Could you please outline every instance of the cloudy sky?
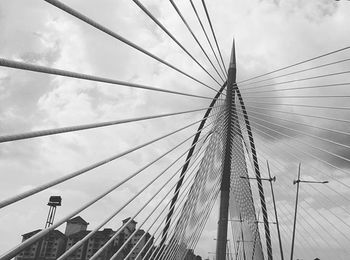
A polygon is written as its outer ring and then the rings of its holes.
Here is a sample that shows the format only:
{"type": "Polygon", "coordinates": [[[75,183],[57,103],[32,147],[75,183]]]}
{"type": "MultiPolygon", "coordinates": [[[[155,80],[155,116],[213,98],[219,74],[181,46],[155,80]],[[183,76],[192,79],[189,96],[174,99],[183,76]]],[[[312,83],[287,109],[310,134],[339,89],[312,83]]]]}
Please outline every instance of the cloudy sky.
{"type": "MultiPolygon", "coordinates": [[[[350,120],[347,110],[316,109],[291,106],[287,104],[346,107],[349,103],[347,98],[309,98],[291,99],[287,95],[350,95],[350,91],[345,87],[301,91],[253,93],[246,82],[241,87],[252,122],[263,175],[266,176],[265,160],[270,159],[272,173],[277,176],[276,195],[286,253],[289,253],[295,190],[292,182],[297,172],[298,163],[302,162],[302,173],[305,179],[331,181],[327,186],[302,186],[301,193],[300,225],[297,230],[296,257],[306,259],[322,255],[321,259],[346,259],[350,235],[350,219],[349,188],[342,184],[350,185],[349,168],[348,135],[311,128],[305,124],[346,132],[350,129],[348,123],[302,117],[295,114],[306,114],[350,120]],[[323,142],[320,138],[343,144],[343,146],[323,142]],[[275,110],[287,111],[291,114],[280,113],[275,110]],[[274,106],[265,103],[280,104],[274,106]]],[[[0,4],[0,57],[25,62],[206,96],[213,96],[214,92],[112,38],[43,1],[2,0],[0,4]]],[[[206,0],[225,63],[229,60],[233,36],[236,40],[237,76],[239,81],[309,58],[348,46],[350,41],[350,3],[345,1],[309,0],[211,1],[206,0]]],[[[180,111],[207,107],[210,100],[159,93],[119,86],[66,78],[10,69],[0,67],[0,135],[29,131],[180,111]]],[[[58,177],[74,171],[198,120],[204,115],[202,111],[174,117],[1,144],[0,149],[0,198],[7,198],[58,177]]],[[[20,242],[22,234],[44,226],[48,209],[46,205],[48,197],[55,194],[63,196],[63,206],[57,210],[57,219],[62,218],[77,207],[135,171],[193,134],[198,126],[194,126],[165,140],[62,184],[1,210],[0,217],[0,252],[6,251],[20,242]]],[[[72,0],[65,3],[204,82],[214,88],[220,87],[196,64],[130,0],[110,1],[92,1],[72,0]]],[[[134,180],[81,214],[93,228],[144,184],[189,148],[184,146],[134,180]]],[[[141,1],[206,68],[211,74],[215,73],[168,1],[145,0],[141,1]]],[[[195,252],[205,257],[215,250],[216,222],[216,206],[195,252]]],[[[349,61],[343,63],[254,85],[260,85],[350,70],[349,61]]],[[[176,1],[179,8],[208,53],[213,56],[188,1],[176,1]]],[[[348,74],[293,84],[272,86],[260,90],[276,90],[285,88],[349,82],[348,74]]],[[[348,58],[350,51],[346,51],[278,73],[279,75],[348,58]]],[[[120,227],[121,220],[131,215],[135,206],[130,206],[105,226],[115,228],[120,227]]],[[[200,0],[193,0],[207,27],[200,0]]],[[[274,254],[278,255],[276,233],[272,225],[274,254]]],[[[158,189],[160,182],[143,196],[148,198],[158,189]]],[[[266,184],[268,206],[272,214],[270,191],[266,184]]],[[[256,186],[252,185],[254,198],[258,199],[256,186]]],[[[134,205],[138,205],[145,199],[139,199],[134,205]]]]}

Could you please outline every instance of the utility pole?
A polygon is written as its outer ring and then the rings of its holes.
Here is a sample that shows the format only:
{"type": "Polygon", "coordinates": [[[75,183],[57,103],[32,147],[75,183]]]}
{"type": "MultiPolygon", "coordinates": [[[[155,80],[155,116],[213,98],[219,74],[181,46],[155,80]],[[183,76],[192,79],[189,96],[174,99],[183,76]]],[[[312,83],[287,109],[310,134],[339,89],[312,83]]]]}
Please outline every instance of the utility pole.
{"type": "Polygon", "coordinates": [[[234,125],[237,120],[235,116],[236,112],[235,110],[234,95],[234,88],[236,88],[236,68],[235,47],[234,40],[233,44],[228,72],[227,86],[226,99],[226,108],[228,115],[228,120],[226,136],[226,142],[224,164],[222,177],[220,191],[221,189],[220,200],[220,205],[218,227],[217,241],[216,252],[216,260],[225,260],[226,258],[227,235],[228,223],[228,214],[230,191],[231,162],[232,156],[232,145],[234,134],[234,125]]]}

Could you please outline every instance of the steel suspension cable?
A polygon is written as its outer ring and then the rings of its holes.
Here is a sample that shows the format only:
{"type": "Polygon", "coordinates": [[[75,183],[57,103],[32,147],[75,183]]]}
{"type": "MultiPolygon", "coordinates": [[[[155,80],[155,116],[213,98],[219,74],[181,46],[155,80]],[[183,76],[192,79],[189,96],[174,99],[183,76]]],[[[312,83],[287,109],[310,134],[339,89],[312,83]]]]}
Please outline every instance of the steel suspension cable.
{"type": "Polygon", "coordinates": [[[171,68],[202,85],[216,92],[217,90],[188,74],[187,73],[162,59],[146,50],[116,33],[104,26],[100,24],[86,16],[82,14],[70,7],[64,4],[57,0],[45,0],[45,1],[77,18],[84,22],[118,40],[143,53],[146,55],[171,68]]]}
{"type": "MultiPolygon", "coordinates": [[[[336,215],[331,212],[333,211],[328,210],[328,212],[329,212],[340,221],[344,223],[344,224],[350,228],[350,226],[345,223],[336,215]]],[[[278,163],[281,167],[273,166],[276,168],[280,171],[283,171],[283,165],[276,160],[274,162],[278,163]]],[[[287,188],[288,190],[288,185],[284,185],[285,187],[285,189],[282,189],[281,190],[283,193],[287,188]]],[[[312,193],[311,195],[307,190],[306,193],[312,197],[312,193]]],[[[323,194],[322,192],[317,189],[313,188],[316,190],[320,193],[323,194]]],[[[312,208],[310,204],[306,201],[304,202],[308,204],[312,208]]],[[[337,241],[337,239],[333,237],[333,240],[337,241]]],[[[268,159],[264,156],[261,157],[263,157],[267,160],[268,159]]],[[[287,176],[281,175],[282,177],[286,177],[287,176]]],[[[338,245],[341,246],[339,242],[338,240],[338,245]]],[[[309,226],[313,229],[312,225],[309,226]]],[[[260,151],[260,157],[262,153],[260,151]]],[[[267,145],[263,145],[266,147],[267,147],[267,145]]],[[[323,241],[327,243],[325,240],[323,241]]],[[[279,186],[276,187],[280,188],[279,186]]],[[[338,231],[341,233],[343,232],[338,231]]],[[[269,150],[271,150],[270,147],[269,150]]],[[[316,232],[318,231],[316,230],[315,230],[316,232]]]]}
{"type": "MultiPolygon", "coordinates": [[[[340,184],[346,186],[344,187],[350,188],[350,186],[347,185],[334,178],[334,177],[325,173],[319,169],[313,166],[310,166],[318,172],[323,174],[324,176],[332,178],[332,179],[340,184]]],[[[350,201],[348,198],[341,194],[339,192],[328,186],[326,186],[326,187],[334,192],[338,195],[344,198],[345,200],[350,201]]],[[[269,136],[271,139],[272,137],[273,139],[272,135],[267,134],[267,132],[256,128],[256,130],[264,134],[269,136]]],[[[294,158],[298,160],[302,159],[299,157],[297,157],[291,153],[285,150],[284,151],[289,154],[294,158]]],[[[277,139],[277,138],[274,138],[274,139],[278,140],[277,139]]],[[[263,146],[267,147],[266,145],[263,146]]],[[[293,148],[295,147],[290,146],[293,148]]]]}
{"type": "MultiPolygon", "coordinates": [[[[332,152],[330,152],[316,146],[312,145],[309,143],[299,140],[294,140],[299,143],[315,149],[322,152],[333,156],[348,162],[350,162],[350,159],[347,158],[343,156],[341,156],[332,152]]],[[[252,120],[250,120],[254,123],[259,126],[267,129],[289,138],[293,138],[291,136],[280,132],[275,130],[271,128],[258,123],[256,121],[252,120]]],[[[350,174],[349,172],[345,172],[348,174],[350,174]]],[[[264,120],[260,119],[258,120],[262,120],[262,121],[264,120]]]]}
{"type": "Polygon", "coordinates": [[[303,114],[299,113],[292,112],[280,110],[265,108],[262,107],[250,106],[249,105],[245,107],[255,109],[264,110],[268,111],[281,113],[286,114],[294,115],[311,118],[323,119],[325,120],[338,122],[345,123],[350,123],[350,120],[339,118],[318,116],[314,115],[303,114]]]}
{"type": "MultiPolygon", "coordinates": [[[[335,76],[340,75],[349,74],[350,72],[350,71],[342,71],[340,72],[332,73],[319,75],[310,77],[302,78],[291,80],[281,82],[271,83],[263,85],[262,85],[246,88],[243,89],[245,90],[259,89],[261,88],[273,86],[285,84],[298,82],[310,80],[322,78],[335,76]]],[[[244,93],[243,91],[242,93],[244,93]]]]}
{"type": "Polygon", "coordinates": [[[169,90],[144,85],[128,82],[112,79],[96,76],[80,73],[64,70],[54,68],[50,68],[43,66],[16,61],[0,58],[0,66],[35,72],[56,75],[73,78],[86,80],[91,81],[111,84],[116,85],[142,89],[166,93],[198,98],[207,99],[213,99],[210,97],[208,97],[186,93],[169,90]]]}
{"type": "MultiPolygon", "coordinates": [[[[184,196],[180,196],[181,200],[180,199],[180,204],[186,199],[190,191],[190,188],[185,194],[184,192],[184,196]]],[[[162,225],[163,222],[166,221],[166,218],[164,217],[161,223],[160,223],[155,231],[155,234],[162,225]]],[[[156,243],[161,236],[161,232],[158,237],[152,242],[152,245],[156,243]]],[[[176,213],[176,218],[181,212],[181,208],[177,208],[179,209],[176,213]]],[[[147,256],[152,247],[153,246],[149,246],[149,248],[144,257],[147,256]]],[[[193,183],[191,182],[190,181],[185,189],[184,190],[188,189],[186,188],[188,187],[192,187],[189,184],[193,183]]],[[[150,240],[145,244],[144,248],[148,246],[149,242],[151,242],[150,240]]],[[[175,223],[172,223],[170,228],[173,228],[174,224],[175,223]]],[[[139,256],[140,258],[140,253],[136,256],[136,260],[139,256]]],[[[150,260],[154,254],[155,250],[150,257],[150,260]]],[[[169,204],[168,202],[167,205],[169,204]]],[[[143,257],[142,259],[144,259],[143,257]]]]}
{"type": "MultiPolygon", "coordinates": [[[[338,245],[340,246],[339,242],[338,245]]],[[[335,239],[334,236],[333,239],[335,239]]],[[[310,226],[312,227],[311,224],[310,226]]],[[[325,242],[327,243],[326,240],[325,242]]],[[[332,212],[331,211],[331,213],[332,213],[332,212]]]]}
{"type": "MultiPolygon", "coordinates": [[[[66,175],[31,189],[27,191],[4,200],[0,201],[0,208],[2,208],[28,197],[58,184],[64,182],[68,180],[76,177],[91,170],[108,163],[114,160],[144,147],[174,134],[190,127],[200,122],[202,120],[199,120],[176,130],[139,145],[108,158],[90,165],[84,168],[66,175]]],[[[209,116],[210,117],[213,115],[209,116]]]]}
{"type": "Polygon", "coordinates": [[[304,98],[342,98],[350,98],[350,95],[306,95],[300,96],[302,95],[297,95],[291,96],[285,95],[283,96],[247,96],[243,98],[246,99],[267,99],[283,99],[288,98],[286,99],[304,98]]]}
{"type": "MultiPolygon", "coordinates": [[[[285,126],[280,124],[274,123],[270,121],[254,116],[250,115],[250,118],[252,118],[256,120],[255,122],[260,121],[266,122],[266,123],[277,126],[278,127],[293,131],[294,132],[299,133],[312,138],[320,140],[326,142],[345,148],[350,149],[350,146],[345,144],[340,143],[335,141],[333,141],[327,138],[323,138],[313,134],[310,134],[305,131],[301,131],[294,128],[285,126]]],[[[334,156],[350,162],[350,159],[344,157],[335,153],[329,152],[327,150],[327,154],[328,153],[334,156]]],[[[326,152],[325,150],[322,149],[321,151],[326,152]]],[[[315,148],[315,147],[313,148],[318,149],[320,148],[315,148]]],[[[314,146],[309,145],[312,147],[314,146]]]]}
{"type": "MultiPolygon", "coordinates": [[[[156,257],[155,255],[155,259],[160,259],[158,258],[162,259],[162,257],[165,258],[168,254],[174,250],[178,249],[179,245],[175,245],[173,242],[169,248],[169,246],[163,250],[160,250],[163,248],[160,248],[159,252],[158,250],[156,257]],[[164,254],[164,257],[163,256],[164,254]]],[[[174,222],[172,225],[173,225],[173,231],[176,227],[176,226],[174,222]]],[[[209,194],[208,196],[207,194],[207,197],[204,199],[208,199],[209,194]]],[[[197,218],[196,220],[198,220],[197,218]]],[[[152,255],[151,256],[152,258],[152,255]]]]}
{"type": "MultiPolygon", "coordinates": [[[[188,247],[188,249],[190,249],[195,248],[195,246],[201,235],[208,219],[214,205],[215,205],[215,201],[217,198],[219,194],[219,190],[218,189],[213,197],[215,199],[211,199],[211,202],[208,207],[209,209],[207,212],[205,218],[204,216],[204,220],[196,229],[198,230],[199,228],[199,231],[197,235],[194,235],[194,240],[193,238],[188,247]]],[[[166,258],[169,259],[176,259],[177,254],[178,256],[181,249],[181,247],[178,247],[178,248],[174,253],[169,255],[171,257],[166,258]]],[[[182,255],[180,252],[180,259],[182,259],[183,260],[186,256],[187,251],[186,249],[181,251],[183,251],[182,255]]]]}
{"type": "MultiPolygon", "coordinates": [[[[284,103],[277,103],[263,102],[253,101],[249,101],[248,104],[250,103],[253,104],[262,104],[278,106],[282,106],[299,107],[315,108],[322,109],[339,110],[350,110],[350,107],[346,107],[330,106],[326,106],[310,105],[302,104],[284,103]]],[[[332,119],[335,120],[340,120],[338,119],[332,119]]],[[[350,122],[349,120],[348,122],[350,122]]]]}
{"type": "Polygon", "coordinates": [[[240,84],[240,86],[247,86],[267,81],[272,80],[283,77],[292,75],[297,74],[304,72],[321,68],[333,65],[339,64],[345,62],[350,61],[350,58],[346,58],[348,59],[344,59],[333,62],[320,65],[308,68],[301,70],[296,71],[288,73],[273,77],[249,83],[244,84],[240,84]]]}
{"type": "MultiPolygon", "coordinates": [[[[227,84],[227,82],[225,82],[216,95],[209,106],[209,107],[204,116],[204,118],[206,117],[211,113],[212,107],[216,104],[217,100],[218,99],[225,88],[227,84]]],[[[175,192],[175,193],[176,194],[176,190],[180,189],[181,187],[184,176],[184,173],[189,165],[190,164],[185,164],[182,172],[181,173],[175,192]]],[[[206,120],[203,120],[200,125],[199,124],[198,130],[202,128],[206,122],[206,120]]],[[[171,205],[176,203],[177,197],[177,195],[176,195],[174,195],[173,199],[172,200],[171,205]]],[[[168,219],[171,219],[173,213],[170,209],[167,217],[168,219]]],[[[167,229],[169,224],[168,223],[164,228],[163,233],[165,233],[167,229]]],[[[199,135],[196,135],[193,141],[194,143],[199,137],[199,135]]],[[[193,149],[189,151],[188,157],[193,153],[194,149],[193,149]]],[[[167,239],[166,238],[165,234],[164,236],[163,234],[163,240],[167,239]]],[[[171,220],[168,222],[170,223],[172,221],[171,220]]]]}
{"type": "Polygon", "coordinates": [[[292,64],[275,70],[265,73],[249,78],[238,82],[236,83],[238,84],[252,80],[258,78],[275,73],[283,70],[297,66],[308,62],[322,58],[330,55],[350,49],[350,46],[346,46],[346,47],[338,49],[337,50],[325,53],[312,58],[308,59],[292,64]]]}
{"type": "MultiPolygon", "coordinates": [[[[286,145],[306,155],[310,156],[318,161],[322,162],[332,167],[333,168],[348,174],[348,172],[338,167],[333,165],[328,162],[321,159],[311,154],[293,146],[287,143],[286,144],[286,145]]],[[[329,175],[325,173],[321,170],[311,165],[312,168],[323,174],[323,175],[333,179],[335,181],[344,186],[348,188],[350,188],[350,185],[348,185],[340,181],[331,175],[329,175]]],[[[255,130],[264,134],[275,140],[279,140],[276,137],[269,134],[267,132],[255,127],[254,128],[255,130]]],[[[285,150],[285,151],[293,157],[300,161],[301,158],[296,156],[285,150]]],[[[287,137],[291,138],[290,136],[287,137]]]]}
{"type": "MultiPolygon", "coordinates": [[[[212,210],[216,200],[219,194],[219,189],[218,189],[212,199],[208,206],[209,210],[207,211],[203,221],[199,225],[196,229],[198,230],[198,229],[200,230],[196,236],[195,234],[195,237],[190,243],[188,247],[188,249],[195,248],[195,246],[202,233],[207,221],[212,210]]],[[[183,250],[182,257],[181,255],[180,259],[184,259],[185,255],[187,252],[187,250],[183,250]]],[[[178,255],[179,250],[180,252],[180,247],[178,247],[178,250],[172,255],[174,256],[178,255]]],[[[171,258],[169,259],[175,259],[173,258],[169,257],[171,258]]],[[[171,254],[170,256],[172,256],[171,254]]]]}
{"type": "Polygon", "coordinates": [[[32,138],[45,136],[58,134],[89,129],[122,124],[153,119],[173,116],[196,112],[206,110],[209,108],[200,108],[202,109],[197,109],[185,111],[156,115],[139,117],[133,118],[116,120],[98,123],[78,125],[76,126],[72,126],[56,128],[29,132],[16,134],[6,135],[0,136],[0,143],[32,138]]]}
{"type": "MultiPolygon", "coordinates": [[[[62,260],[68,257],[80,247],[102,227],[115,217],[122,210],[128,205],[142,193],[151,185],[164,174],[177,162],[182,158],[190,148],[188,150],[183,153],[175,160],[164,170],[154,178],[147,184],[142,188],[133,196],[125,203],[119,208],[116,210],[93,230],[83,238],[80,240],[70,248],[62,255],[58,258],[58,260],[62,260]]],[[[114,239],[123,229],[126,224],[124,226],[119,229],[116,233],[117,235],[113,234],[114,239]]],[[[148,200],[146,204],[143,205],[138,213],[148,204],[149,204],[151,200],[148,200]]],[[[163,189],[165,185],[156,193],[157,194],[163,189]]],[[[173,176],[167,181],[169,181],[175,176],[173,176]]],[[[106,244],[109,245],[108,241],[106,244]]],[[[186,142],[189,138],[185,140],[186,142]]]]}
{"type": "MultiPolygon", "coordinates": [[[[113,242],[114,239],[118,236],[120,232],[122,232],[127,225],[147,206],[165,187],[166,185],[170,183],[171,180],[175,177],[177,172],[170,177],[167,181],[165,185],[160,188],[140,209],[129,219],[129,221],[124,224],[107,242],[91,257],[91,260],[97,259],[102,252],[107,248],[109,244],[113,242]]],[[[187,152],[185,152],[176,160],[167,167],[163,172],[164,173],[181,158],[187,152]]],[[[130,235],[128,240],[126,241],[124,243],[121,248],[120,248],[116,254],[124,247],[125,247],[128,242],[129,239],[131,239],[133,235],[130,235]]],[[[163,202],[161,201],[158,205],[157,208],[163,202]]],[[[170,189],[166,196],[171,192],[171,189],[170,189]]],[[[156,207],[152,212],[151,215],[155,211],[156,207]]],[[[204,144],[203,142],[202,147],[204,144]]],[[[140,226],[139,229],[141,228],[140,226]]]]}
{"type": "MultiPolygon", "coordinates": [[[[330,201],[328,197],[316,188],[313,186],[309,186],[316,191],[317,191],[321,194],[328,200],[330,201]]],[[[337,194],[338,195],[342,195],[339,193],[338,192],[327,185],[326,187],[337,194]]],[[[337,207],[339,207],[343,209],[346,213],[350,214],[350,212],[349,212],[344,208],[342,206],[338,204],[337,207]]],[[[272,152],[274,151],[266,145],[264,144],[259,144],[262,145],[272,152]]],[[[268,160],[266,156],[262,156],[267,160],[268,160]]],[[[283,167],[284,166],[280,163],[278,164],[282,166],[280,167],[283,167]]],[[[282,168],[278,168],[278,170],[281,170],[282,172],[282,168]]],[[[307,192],[310,196],[312,195],[307,192]]],[[[337,203],[333,201],[332,203],[336,203],[335,204],[337,203]]],[[[260,153],[261,154],[262,154],[261,150],[260,153]]],[[[343,198],[347,199],[346,197],[343,198]]],[[[337,217],[338,219],[338,216],[334,216],[337,217]]],[[[338,220],[342,221],[341,219],[338,220]]],[[[344,224],[347,225],[349,224],[344,224]]]]}
{"type": "Polygon", "coordinates": [[[202,22],[200,18],[196,8],[192,0],[190,0],[191,5],[194,12],[201,27],[204,34],[211,49],[218,64],[223,75],[226,75],[222,67],[221,66],[220,62],[218,58],[210,41],[206,31],[202,22]]]}
{"type": "Polygon", "coordinates": [[[257,91],[244,91],[244,88],[242,93],[244,94],[248,94],[265,93],[277,92],[288,91],[300,90],[315,89],[323,88],[336,87],[341,87],[350,85],[350,82],[345,82],[343,83],[338,83],[321,85],[305,86],[290,88],[277,89],[273,89],[257,91]]]}
{"type": "MultiPolygon", "coordinates": [[[[128,255],[125,258],[127,259],[142,240],[146,233],[148,233],[150,230],[155,224],[161,216],[162,213],[166,210],[168,205],[170,204],[170,199],[169,201],[165,206],[161,212],[159,213],[157,217],[150,226],[145,233],[138,241],[130,251],[128,255]]],[[[180,203],[182,203],[186,197],[186,196],[189,191],[189,189],[187,190],[190,186],[195,177],[195,175],[192,176],[194,177],[188,177],[189,181],[188,182],[185,186],[184,191],[185,191],[182,196],[180,194],[180,203]]],[[[149,242],[151,242],[151,240],[150,238],[147,242],[140,251],[140,252],[136,257],[137,260],[139,258],[141,253],[145,248],[149,247],[149,249],[145,254],[145,256],[147,256],[149,251],[152,247],[153,246],[149,246],[149,242]]],[[[194,169],[192,172],[187,176],[190,176],[195,173],[194,172],[194,169]]],[[[158,230],[161,226],[161,224],[160,224],[156,230],[154,231],[157,232],[158,230]]],[[[164,217],[161,223],[162,223],[165,221],[165,217],[164,217]]],[[[195,169],[198,165],[194,168],[195,169]]],[[[186,179],[185,183],[187,181],[186,179]]]]}
{"type": "MultiPolygon", "coordinates": [[[[204,68],[201,63],[199,63],[197,59],[193,57],[193,56],[169,31],[159,20],[154,17],[151,13],[141,2],[137,0],[133,0],[134,3],[150,18],[170,37],[192,60],[204,71],[206,72],[206,74],[210,76],[217,84],[221,86],[221,84],[204,68]]],[[[222,75],[218,74],[220,78],[224,83],[225,80],[220,76],[222,75]]]]}
{"type": "Polygon", "coordinates": [[[212,61],[209,57],[207,53],[204,49],[203,47],[200,43],[198,39],[185,19],[175,3],[174,0],[170,0],[170,2],[181,19],[192,36],[197,43],[200,48],[207,59],[214,69],[215,71],[220,77],[221,79],[221,76],[212,61]]]}
{"type": "MultiPolygon", "coordinates": [[[[175,223],[174,221],[172,225],[175,227],[175,223]]],[[[160,247],[161,251],[163,247],[160,247]]],[[[170,230],[167,230],[167,234],[169,231],[170,230]]],[[[169,219],[166,220],[169,221],[169,219]]],[[[151,258],[153,256],[152,254],[151,258]]],[[[208,148],[207,147],[207,149],[208,149],[208,148]]],[[[180,212],[179,211],[179,213],[180,213],[180,212]]]]}
{"type": "MultiPolygon", "coordinates": [[[[157,205],[152,211],[146,219],[140,226],[137,230],[134,231],[124,243],[118,250],[111,258],[112,259],[118,256],[121,251],[133,237],[136,233],[148,219],[162,203],[165,200],[161,200],[157,205]]],[[[125,257],[125,259],[128,259],[134,250],[142,240],[144,236],[148,233],[149,229],[148,229],[140,239],[138,239],[137,243],[131,248],[129,253],[125,257]]],[[[170,203],[170,199],[169,202],[164,206],[162,211],[158,214],[158,216],[150,228],[154,225],[154,223],[158,220],[162,213],[166,210],[167,206],[170,203]]],[[[186,188],[190,186],[191,180],[194,180],[194,176],[193,174],[193,178],[188,177],[189,181],[187,185],[186,183],[186,188]]],[[[171,194],[171,190],[175,187],[175,183],[170,189],[168,193],[166,194],[164,198],[171,194]]],[[[139,249],[140,253],[146,248],[146,243],[145,245],[140,251],[139,249]]],[[[193,170],[189,175],[190,177],[193,173],[193,170]]],[[[175,173],[172,177],[172,178],[175,177],[175,173]]],[[[199,157],[197,157],[196,160],[196,162],[199,157]]],[[[95,260],[95,258],[90,259],[93,260],[95,260]]],[[[102,251],[102,247],[100,250],[102,251]]],[[[179,171],[181,168],[178,170],[179,171]]],[[[97,252],[95,255],[96,256],[97,252]]]]}
{"type": "Polygon", "coordinates": [[[183,141],[166,152],[151,162],[147,164],[139,170],[134,173],[115,185],[114,185],[109,189],[85,204],[78,209],[71,213],[67,216],[49,227],[37,233],[30,238],[22,242],[22,243],[0,257],[0,259],[6,258],[11,258],[15,256],[25,248],[46,235],[53,230],[71,218],[90,206],[123,184],[139,174],[141,172],[174,150],[183,144],[196,134],[194,134],[187,138],[183,141]]]}
{"type": "Polygon", "coordinates": [[[220,50],[214,29],[212,24],[208,10],[206,5],[205,0],[202,0],[202,4],[206,14],[207,19],[209,23],[212,33],[217,49],[223,66],[226,75],[227,77],[227,70],[225,64],[223,60],[222,54],[220,50]]]}

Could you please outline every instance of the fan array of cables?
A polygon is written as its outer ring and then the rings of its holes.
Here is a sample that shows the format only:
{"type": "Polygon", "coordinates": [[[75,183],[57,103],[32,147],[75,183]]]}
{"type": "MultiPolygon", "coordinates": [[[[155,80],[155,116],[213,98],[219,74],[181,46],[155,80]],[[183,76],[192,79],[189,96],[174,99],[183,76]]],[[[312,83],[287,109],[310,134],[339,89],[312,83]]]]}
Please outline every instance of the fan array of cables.
{"type": "Polygon", "coordinates": [[[112,232],[108,238],[88,253],[89,259],[95,260],[105,257],[109,259],[184,259],[191,250],[195,249],[219,196],[225,153],[231,152],[231,167],[229,221],[231,231],[227,241],[227,259],[283,259],[291,254],[298,258],[306,257],[312,259],[322,256],[331,259],[347,259],[349,252],[350,233],[349,184],[349,104],[350,93],[348,89],[350,68],[349,46],[307,60],[238,82],[234,94],[234,130],[228,133],[228,115],[225,90],[227,71],[205,0],[200,0],[212,35],[207,32],[194,1],[190,0],[192,10],[210,47],[211,54],[206,51],[174,0],[168,1],[209,63],[210,69],[203,64],[139,1],[133,0],[137,7],[155,23],[213,82],[208,84],[58,0],[45,0],[52,5],[112,38],[121,42],[174,71],[196,84],[213,92],[213,96],[190,93],[43,66],[8,59],[0,58],[1,67],[81,80],[137,89],[210,102],[207,106],[189,110],[49,129],[0,136],[0,144],[29,139],[140,122],[171,119],[175,126],[172,130],[79,169],[0,200],[0,210],[74,179],[83,178],[89,172],[149,147],[153,147],[181,133],[182,139],[170,148],[151,159],[141,167],[114,183],[52,224],[1,255],[0,259],[11,259],[39,241],[45,240],[59,227],[74,217],[110,196],[135,183],[139,184],[130,197],[123,198],[118,206],[104,213],[105,218],[83,237],[70,244],[58,259],[69,259],[77,254],[83,247],[91,242],[101,229],[127,211],[130,216],[119,229],[112,232]],[[206,112],[204,116],[180,127],[176,123],[178,117],[191,116],[206,112]],[[138,227],[130,231],[129,226],[137,219],[139,223],[138,227]],[[227,140],[231,140],[232,151],[226,151],[227,140]],[[297,194],[293,182],[301,188],[297,194]],[[166,162],[167,166],[159,170],[166,162]]]}

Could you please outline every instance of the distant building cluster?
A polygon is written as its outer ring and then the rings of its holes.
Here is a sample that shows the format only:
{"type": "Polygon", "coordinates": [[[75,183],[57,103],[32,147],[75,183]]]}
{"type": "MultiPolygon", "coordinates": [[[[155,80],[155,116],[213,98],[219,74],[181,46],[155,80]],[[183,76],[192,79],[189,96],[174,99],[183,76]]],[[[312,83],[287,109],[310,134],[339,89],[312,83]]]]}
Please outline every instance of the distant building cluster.
{"type": "MultiPolygon", "coordinates": [[[[89,223],[79,216],[78,216],[67,221],[66,229],[64,234],[57,230],[52,231],[43,239],[36,242],[17,255],[16,260],[54,260],[56,259],[81,239],[92,231],[86,230],[89,223]]],[[[67,258],[69,260],[88,260],[117,232],[109,228],[97,232],[86,241],[83,245],[67,258]]],[[[131,260],[140,259],[145,255],[152,244],[153,238],[150,234],[140,229],[135,233],[126,246],[122,249],[120,254],[118,254],[117,259],[124,259],[135,245],[138,244],[133,251],[130,257],[126,258],[131,260]],[[145,246],[150,239],[149,245],[145,246]],[[142,249],[140,256],[136,258],[139,254],[142,249]]],[[[110,259],[121,247],[124,243],[136,229],[136,222],[132,219],[123,229],[108,247],[103,252],[98,258],[100,260],[110,259]]],[[[41,229],[36,230],[22,235],[24,241],[41,231],[41,229]]],[[[129,218],[123,220],[123,226],[131,219],[129,218]]]]}

